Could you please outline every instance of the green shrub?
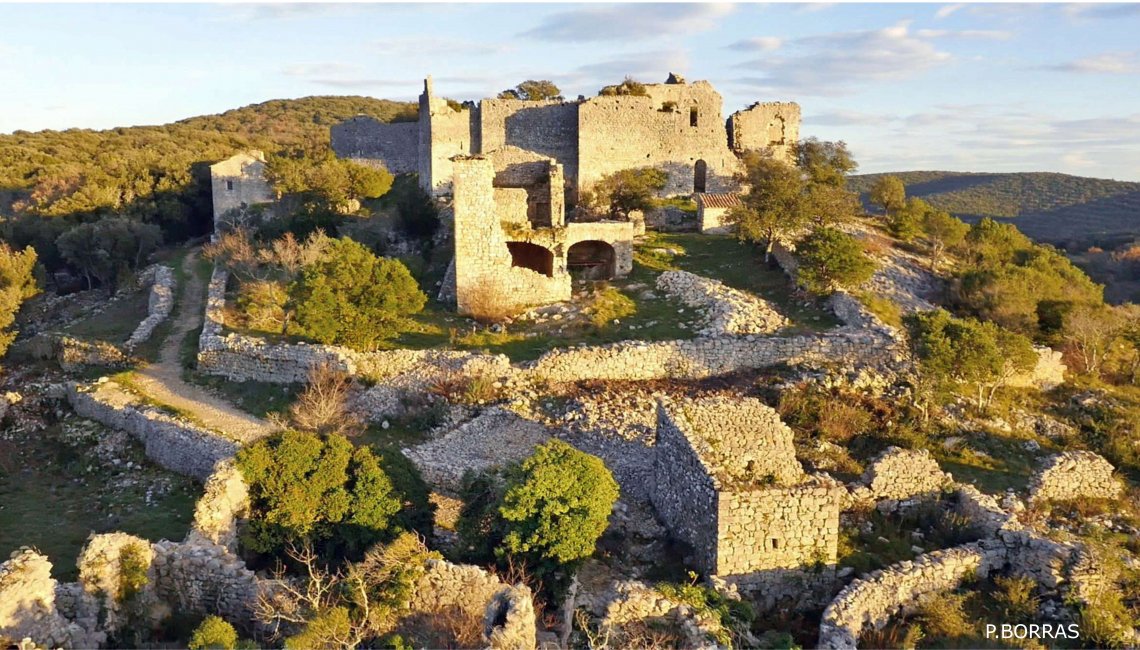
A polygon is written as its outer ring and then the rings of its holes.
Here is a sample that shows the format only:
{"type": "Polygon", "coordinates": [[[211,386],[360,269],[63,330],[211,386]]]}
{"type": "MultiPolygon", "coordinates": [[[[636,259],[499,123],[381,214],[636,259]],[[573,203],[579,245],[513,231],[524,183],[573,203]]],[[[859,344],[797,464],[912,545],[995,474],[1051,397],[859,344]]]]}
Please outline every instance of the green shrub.
{"type": "Polygon", "coordinates": [[[129,600],[145,587],[149,581],[148,574],[149,564],[145,556],[146,552],[138,542],[124,545],[120,550],[119,557],[119,589],[118,600],[121,602],[129,600]]]}
{"type": "Polygon", "coordinates": [[[409,316],[419,312],[426,303],[426,298],[404,265],[399,261],[377,257],[360,244],[347,238],[331,241],[323,258],[302,268],[300,278],[290,287],[290,297],[295,307],[295,322],[299,332],[320,342],[342,344],[360,350],[373,350],[380,341],[396,335],[409,316]]]}
{"type": "Polygon", "coordinates": [[[807,236],[797,248],[801,262],[798,273],[798,279],[810,291],[817,294],[828,294],[840,288],[854,288],[870,279],[878,265],[865,252],[862,244],[855,237],[833,228],[821,228],[807,236]]]}
{"type": "Polygon", "coordinates": [[[206,617],[194,631],[187,645],[189,650],[234,650],[238,643],[237,632],[232,625],[220,617],[211,615],[206,617]]]}
{"type": "Polygon", "coordinates": [[[953,594],[937,594],[926,598],[920,605],[916,618],[927,636],[944,639],[952,639],[976,636],[976,630],[964,608],[964,596],[953,594]]]}
{"type": "Polygon", "coordinates": [[[583,193],[582,202],[614,219],[628,219],[631,212],[649,210],[655,207],[655,195],[666,187],[668,175],[659,169],[651,167],[620,170],[607,175],[593,185],[589,192],[583,193]]]}
{"type": "Polygon", "coordinates": [[[342,606],[328,608],[319,612],[306,623],[300,632],[285,639],[283,647],[287,650],[340,650],[345,646],[340,640],[353,638],[355,630],[355,625],[347,608],[342,606]]]}
{"type": "Polygon", "coordinates": [[[615,96],[620,95],[643,96],[648,96],[648,92],[646,88],[645,84],[637,81],[630,77],[626,77],[620,84],[604,86],[599,92],[599,96],[615,96]]]}
{"type": "Polygon", "coordinates": [[[995,598],[1002,608],[1002,613],[1007,620],[1027,623],[1031,622],[1036,618],[1039,601],[1035,594],[1037,585],[1035,580],[1026,576],[1012,576],[1008,577],[1000,576],[993,579],[998,588],[995,598]]]}
{"type": "Polygon", "coordinates": [[[23,302],[38,293],[39,289],[35,273],[37,258],[36,250],[29,247],[18,252],[13,250],[7,243],[0,243],[0,356],[4,355],[16,336],[16,332],[7,329],[13,323],[23,302]]]}
{"type": "Polygon", "coordinates": [[[408,174],[397,177],[391,192],[394,197],[398,228],[405,234],[411,237],[422,239],[430,239],[435,233],[440,225],[439,212],[432,198],[420,188],[415,175],[408,174]]]}
{"type": "Polygon", "coordinates": [[[541,578],[566,565],[571,565],[593,554],[597,541],[608,525],[608,519],[620,491],[609,470],[599,458],[580,451],[559,440],[551,440],[540,447],[519,465],[510,467],[497,474],[482,474],[465,477],[463,491],[464,505],[457,528],[469,558],[486,558],[492,554],[505,563],[511,558],[522,559],[532,571],[541,578]]]}
{"type": "Polygon", "coordinates": [[[721,629],[714,639],[721,647],[733,647],[735,633],[748,631],[757,616],[753,608],[747,601],[730,599],[713,588],[696,584],[696,574],[690,573],[691,582],[687,584],[660,583],[656,587],[658,591],[670,599],[689,605],[699,617],[710,616],[720,621],[721,629]]]}
{"type": "Polygon", "coordinates": [[[861,303],[876,316],[885,323],[896,328],[903,328],[902,311],[898,304],[890,299],[868,292],[860,292],[857,296],[861,303]]]}
{"type": "Polygon", "coordinates": [[[318,545],[327,557],[340,557],[356,553],[377,542],[390,537],[401,528],[399,515],[408,497],[399,490],[382,468],[382,461],[367,447],[354,449],[348,439],[335,435],[320,437],[315,434],[288,431],[239,450],[236,461],[250,489],[251,517],[242,537],[244,546],[259,553],[281,555],[289,545],[311,543],[318,545]]]}

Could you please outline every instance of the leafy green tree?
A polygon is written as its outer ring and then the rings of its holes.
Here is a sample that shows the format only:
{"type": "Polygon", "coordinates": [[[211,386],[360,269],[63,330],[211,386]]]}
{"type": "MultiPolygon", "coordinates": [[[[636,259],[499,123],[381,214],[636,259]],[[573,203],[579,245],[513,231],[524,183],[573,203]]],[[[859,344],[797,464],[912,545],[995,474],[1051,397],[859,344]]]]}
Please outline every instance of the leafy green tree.
{"type": "Polygon", "coordinates": [[[156,226],[124,218],[109,218],[97,222],[81,224],[60,235],[56,243],[59,251],[64,260],[75,268],[86,278],[89,289],[98,284],[106,287],[109,291],[115,288],[121,272],[125,269],[138,269],[150,254],[156,250],[162,241],[161,230],[156,226]]]}
{"type": "Polygon", "coordinates": [[[238,636],[234,627],[229,623],[220,617],[212,615],[206,617],[193,632],[187,646],[189,650],[234,650],[238,641],[238,636]]]}
{"type": "Polygon", "coordinates": [[[1063,339],[1070,349],[1080,361],[1082,371],[1094,377],[1100,378],[1105,360],[1129,325],[1129,315],[1126,310],[1106,305],[1083,304],[1074,307],[1063,316],[1063,339]]]}
{"type": "Polygon", "coordinates": [[[972,225],[964,238],[973,264],[979,267],[992,267],[1000,264],[1013,262],[1016,254],[1033,249],[1033,242],[1019,231],[1014,225],[995,221],[989,218],[984,218],[972,225]]]}
{"type": "Polygon", "coordinates": [[[499,99],[519,99],[528,101],[559,100],[563,99],[560,89],[550,80],[527,80],[510,89],[505,90],[498,95],[499,99]]]}
{"type": "Polygon", "coordinates": [[[847,175],[857,170],[858,166],[844,141],[821,141],[816,138],[809,138],[799,142],[795,148],[795,156],[798,167],[806,173],[810,182],[842,188],[846,187],[847,175]]]}
{"type": "Polygon", "coordinates": [[[854,288],[867,281],[873,275],[877,265],[866,253],[861,242],[853,236],[833,228],[822,228],[809,235],[796,246],[800,261],[798,280],[813,293],[824,294],[830,293],[839,288],[854,288]]]}
{"type": "Polygon", "coordinates": [[[410,315],[418,313],[426,303],[426,298],[405,266],[397,260],[377,257],[362,245],[350,239],[340,239],[330,242],[322,258],[302,268],[299,279],[289,288],[295,316],[295,331],[323,343],[343,344],[358,350],[373,350],[382,340],[394,336],[410,315]]]}
{"type": "Polygon", "coordinates": [[[598,458],[578,450],[559,440],[555,439],[537,448],[533,455],[523,461],[520,471],[509,484],[499,511],[509,530],[503,540],[503,551],[540,561],[552,561],[558,564],[567,564],[592,556],[597,540],[608,526],[608,519],[619,492],[617,484],[603,462],[598,458]]]}
{"type": "Polygon", "coordinates": [[[896,176],[888,175],[877,178],[871,188],[869,195],[870,201],[874,204],[880,206],[888,216],[893,212],[902,209],[906,204],[907,199],[904,182],[896,176]]]}
{"type": "Polygon", "coordinates": [[[931,245],[931,267],[935,269],[946,250],[958,247],[964,240],[969,227],[966,223],[944,211],[934,209],[925,213],[922,225],[922,229],[931,245]]]}
{"type": "Polygon", "coordinates": [[[266,176],[276,191],[282,194],[300,195],[318,199],[332,206],[342,205],[351,200],[377,198],[387,193],[393,183],[393,177],[384,167],[377,167],[338,158],[329,151],[316,160],[304,151],[294,151],[284,155],[272,155],[267,158],[266,176]]]}
{"type": "Polygon", "coordinates": [[[394,183],[391,192],[394,197],[398,226],[405,235],[420,239],[431,239],[435,234],[440,224],[439,212],[432,198],[419,185],[414,175],[400,175],[394,183]]]}
{"type": "Polygon", "coordinates": [[[377,542],[391,537],[400,530],[398,518],[404,499],[380,464],[380,459],[367,447],[355,448],[342,436],[287,431],[239,450],[237,464],[250,488],[251,517],[241,539],[245,547],[259,553],[282,556],[287,548],[304,544],[319,545],[327,556],[340,557],[359,552],[377,542]]]}
{"type": "Polygon", "coordinates": [[[644,84],[632,78],[627,76],[620,84],[604,86],[599,92],[599,96],[615,96],[619,95],[648,96],[648,92],[644,84]]]}
{"type": "Polygon", "coordinates": [[[618,495],[618,487],[602,460],[578,450],[559,440],[550,440],[519,465],[508,467],[499,474],[466,476],[463,489],[464,507],[457,527],[470,559],[483,562],[496,556],[501,562],[511,557],[522,559],[539,577],[548,577],[558,568],[574,564],[593,554],[597,540],[607,527],[608,519],[618,495]]]}
{"type": "Polygon", "coordinates": [[[807,224],[810,214],[809,205],[805,197],[806,184],[799,171],[792,167],[758,152],[747,152],[744,156],[744,171],[739,180],[750,188],[741,198],[741,205],[731,210],[727,219],[735,224],[737,237],[743,240],[755,243],[763,243],[766,247],[766,258],[776,240],[794,233],[807,224]]]}
{"type": "Polygon", "coordinates": [[[627,220],[631,212],[648,210],[654,207],[656,194],[665,188],[668,180],[667,174],[657,168],[642,168],[621,170],[605,176],[594,185],[588,199],[602,208],[611,218],[627,220]]]}
{"type": "Polygon", "coordinates": [[[890,213],[888,217],[888,227],[891,233],[897,238],[904,241],[910,241],[920,234],[927,214],[934,209],[922,198],[912,197],[904,202],[903,206],[890,213]]]}
{"type": "Polygon", "coordinates": [[[984,411],[988,408],[997,390],[1018,374],[1026,372],[1034,367],[1037,357],[1029,339],[1019,334],[1006,330],[991,322],[955,318],[943,309],[911,315],[906,318],[912,351],[919,362],[919,371],[934,389],[941,401],[961,386],[973,389],[977,408],[984,411]]]}
{"type": "Polygon", "coordinates": [[[9,329],[13,323],[20,308],[25,301],[39,293],[39,284],[35,274],[37,258],[36,251],[29,247],[18,252],[11,249],[7,243],[0,242],[0,356],[4,355],[14,339],[17,333],[9,329]]]}

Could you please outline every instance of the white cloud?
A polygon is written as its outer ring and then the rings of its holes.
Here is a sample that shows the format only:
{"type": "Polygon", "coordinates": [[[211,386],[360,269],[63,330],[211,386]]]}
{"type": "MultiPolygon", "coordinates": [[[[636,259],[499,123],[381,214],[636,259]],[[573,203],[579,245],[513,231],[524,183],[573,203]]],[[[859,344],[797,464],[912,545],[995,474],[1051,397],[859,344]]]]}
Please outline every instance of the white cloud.
{"type": "Polygon", "coordinates": [[[780,49],[784,42],[782,38],[770,36],[760,36],[739,40],[725,47],[728,49],[747,52],[770,52],[780,49]]]}
{"type": "Polygon", "coordinates": [[[735,83],[755,90],[813,96],[846,94],[869,83],[901,80],[950,61],[952,55],[938,49],[929,39],[910,32],[909,21],[904,21],[884,29],[830,33],[793,39],[780,51],[788,54],[771,55],[737,64],[737,68],[753,68],[761,71],[762,76],[738,78],[735,83]]]}
{"type": "Polygon", "coordinates": [[[1129,52],[1110,52],[1078,59],[1066,63],[1044,67],[1047,69],[1056,71],[1087,74],[1140,74],[1140,54],[1136,51],[1129,52]]]}
{"type": "Polygon", "coordinates": [[[915,35],[921,38],[950,38],[973,39],[998,40],[1007,40],[1013,37],[1013,32],[1002,30],[949,30],[927,29],[920,29],[915,32],[915,35]]]}
{"type": "Polygon", "coordinates": [[[1069,18],[1084,19],[1116,19],[1131,16],[1140,15],[1140,4],[1134,3],[1076,3],[1063,5],[1062,10],[1069,18]]]}
{"type": "Polygon", "coordinates": [[[369,49],[383,56],[404,56],[420,58],[447,56],[483,56],[511,52],[515,47],[506,43],[481,42],[459,39],[452,39],[423,35],[421,36],[393,38],[376,41],[369,45],[369,49]]]}
{"type": "Polygon", "coordinates": [[[569,42],[620,41],[638,40],[707,30],[716,26],[719,20],[733,11],[733,6],[724,4],[649,4],[636,3],[624,5],[589,5],[549,15],[537,26],[520,35],[539,40],[569,42]]]}
{"type": "Polygon", "coordinates": [[[943,19],[949,16],[965,7],[965,5],[960,3],[954,4],[944,5],[937,10],[935,14],[935,19],[943,19]]]}

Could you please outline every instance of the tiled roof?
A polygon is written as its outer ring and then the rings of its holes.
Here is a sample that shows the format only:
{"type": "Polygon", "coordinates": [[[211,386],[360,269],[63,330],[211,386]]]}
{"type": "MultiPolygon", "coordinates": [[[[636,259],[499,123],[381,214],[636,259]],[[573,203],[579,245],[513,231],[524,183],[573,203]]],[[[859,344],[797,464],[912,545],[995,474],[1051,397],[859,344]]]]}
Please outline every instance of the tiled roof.
{"type": "Polygon", "coordinates": [[[697,193],[697,199],[700,204],[707,208],[731,208],[741,204],[739,193],[724,193],[720,194],[704,193],[697,193]]]}

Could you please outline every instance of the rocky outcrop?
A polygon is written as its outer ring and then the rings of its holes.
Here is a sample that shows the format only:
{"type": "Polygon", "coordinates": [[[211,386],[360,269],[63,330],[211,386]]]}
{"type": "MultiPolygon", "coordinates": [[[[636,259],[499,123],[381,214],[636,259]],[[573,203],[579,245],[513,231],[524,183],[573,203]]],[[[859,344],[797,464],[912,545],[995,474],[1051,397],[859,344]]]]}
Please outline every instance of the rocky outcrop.
{"type": "Polygon", "coordinates": [[[683,271],[668,271],[658,276],[656,287],[676,298],[686,305],[700,310],[704,315],[704,324],[698,334],[702,336],[714,336],[760,334],[770,334],[788,325],[788,320],[776,311],[764,300],[726,285],[719,281],[683,271]]]}

